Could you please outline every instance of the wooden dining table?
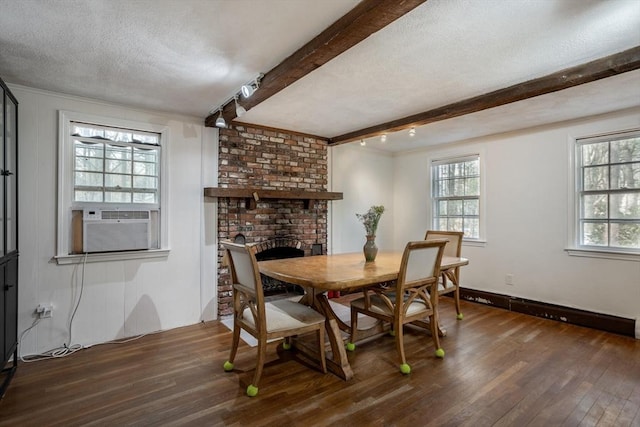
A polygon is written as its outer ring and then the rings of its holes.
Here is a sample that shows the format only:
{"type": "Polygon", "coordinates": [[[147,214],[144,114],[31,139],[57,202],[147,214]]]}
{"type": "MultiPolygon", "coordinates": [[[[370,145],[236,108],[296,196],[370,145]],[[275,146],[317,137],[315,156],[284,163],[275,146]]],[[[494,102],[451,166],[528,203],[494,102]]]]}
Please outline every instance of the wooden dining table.
{"type": "MultiPolygon", "coordinates": [[[[327,336],[331,349],[331,356],[327,358],[327,366],[329,370],[345,380],[353,378],[353,372],[348,360],[341,331],[349,332],[350,327],[338,317],[332,308],[325,294],[326,291],[355,291],[377,284],[397,280],[403,252],[397,252],[379,252],[374,262],[366,262],[362,252],[313,256],[262,261],[258,262],[260,272],[266,276],[303,287],[306,292],[300,302],[308,305],[325,315],[327,336]]],[[[469,261],[465,258],[442,256],[441,271],[448,272],[447,277],[457,285],[459,278],[459,267],[467,265],[469,261]]]]}

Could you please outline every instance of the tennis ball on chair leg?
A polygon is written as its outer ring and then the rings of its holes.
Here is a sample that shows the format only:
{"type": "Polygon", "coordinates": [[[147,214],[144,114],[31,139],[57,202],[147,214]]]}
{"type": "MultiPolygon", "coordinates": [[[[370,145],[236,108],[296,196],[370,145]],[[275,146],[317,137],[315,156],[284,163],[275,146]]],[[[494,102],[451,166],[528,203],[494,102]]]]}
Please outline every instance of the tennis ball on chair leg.
{"type": "Polygon", "coordinates": [[[291,348],[291,344],[289,343],[284,342],[283,345],[283,349],[286,350],[290,350],[291,348]]]}
{"type": "Polygon", "coordinates": [[[354,343],[350,342],[349,341],[346,345],[346,349],[349,351],[354,351],[356,347],[354,343]]]}
{"type": "Polygon", "coordinates": [[[445,354],[444,350],[442,348],[438,348],[435,352],[436,357],[440,358],[444,358],[445,354]]]}
{"type": "Polygon", "coordinates": [[[255,397],[258,393],[258,387],[252,386],[254,385],[250,385],[247,387],[246,394],[250,397],[255,397]]]}
{"type": "Polygon", "coordinates": [[[461,313],[457,314],[457,318],[458,320],[462,320],[463,319],[463,315],[464,314],[461,313]]]}
{"type": "Polygon", "coordinates": [[[228,371],[232,371],[234,367],[234,364],[229,361],[226,361],[223,365],[223,369],[228,372],[228,371]]]}
{"type": "Polygon", "coordinates": [[[411,371],[411,366],[405,363],[400,365],[400,370],[402,373],[403,374],[409,374],[411,371]]]}

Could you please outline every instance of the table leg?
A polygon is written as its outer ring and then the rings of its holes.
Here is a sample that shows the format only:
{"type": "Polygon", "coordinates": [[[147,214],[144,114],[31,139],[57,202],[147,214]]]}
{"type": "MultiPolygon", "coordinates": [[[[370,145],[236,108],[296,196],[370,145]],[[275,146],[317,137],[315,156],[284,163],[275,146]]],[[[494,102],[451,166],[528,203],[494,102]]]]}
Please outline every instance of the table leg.
{"type": "Polygon", "coordinates": [[[329,370],[340,377],[345,380],[350,380],[354,375],[348,360],[339,324],[343,322],[336,316],[324,294],[315,294],[314,301],[314,308],[326,316],[326,320],[325,324],[328,339],[331,346],[332,357],[327,359],[327,366],[329,370]]]}

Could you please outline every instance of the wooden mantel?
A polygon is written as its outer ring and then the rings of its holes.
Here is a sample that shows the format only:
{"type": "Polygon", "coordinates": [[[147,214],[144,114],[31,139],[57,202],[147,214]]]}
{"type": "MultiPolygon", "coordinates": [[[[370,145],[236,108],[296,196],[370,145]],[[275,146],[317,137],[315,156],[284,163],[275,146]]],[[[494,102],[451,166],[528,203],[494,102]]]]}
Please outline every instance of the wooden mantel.
{"type": "Polygon", "coordinates": [[[242,198],[247,199],[247,209],[255,209],[258,201],[262,199],[279,199],[284,200],[289,199],[304,200],[304,209],[312,209],[315,200],[343,200],[343,192],[308,191],[292,190],[280,190],[253,188],[234,188],[204,187],[204,196],[218,198],[222,197],[227,198],[242,198]]]}

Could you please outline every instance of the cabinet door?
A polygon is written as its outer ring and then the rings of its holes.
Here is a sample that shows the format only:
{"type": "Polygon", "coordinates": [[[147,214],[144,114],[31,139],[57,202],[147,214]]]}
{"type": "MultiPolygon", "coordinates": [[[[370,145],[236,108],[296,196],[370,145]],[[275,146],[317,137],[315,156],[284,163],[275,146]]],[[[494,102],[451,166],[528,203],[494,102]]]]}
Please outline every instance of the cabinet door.
{"type": "Polygon", "coordinates": [[[0,85],[0,105],[2,108],[0,111],[0,183],[0,256],[5,256],[5,249],[4,245],[5,237],[4,231],[5,227],[4,214],[5,216],[4,201],[4,178],[5,172],[4,159],[5,151],[4,147],[5,123],[6,123],[5,116],[7,108],[6,107],[6,103],[9,98],[7,93],[2,85],[0,85]]]}
{"type": "Polygon", "coordinates": [[[18,334],[17,329],[18,299],[18,257],[14,255],[4,266],[4,308],[5,306],[4,321],[5,325],[4,330],[4,360],[9,359],[17,346],[18,334]]]}
{"type": "Polygon", "coordinates": [[[5,204],[6,240],[5,255],[17,250],[17,147],[17,140],[18,136],[17,132],[17,104],[11,96],[6,96],[5,135],[5,169],[4,173],[5,179],[5,204]]]}
{"type": "Polygon", "coordinates": [[[8,360],[7,351],[9,346],[5,341],[6,336],[5,332],[7,328],[7,319],[5,311],[6,311],[7,293],[5,289],[4,277],[5,275],[6,264],[2,263],[4,264],[0,264],[0,287],[1,285],[0,294],[0,350],[2,350],[2,363],[0,364],[0,368],[4,368],[4,363],[8,360]]]}

